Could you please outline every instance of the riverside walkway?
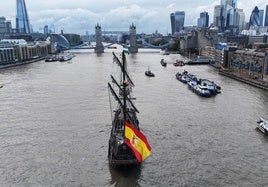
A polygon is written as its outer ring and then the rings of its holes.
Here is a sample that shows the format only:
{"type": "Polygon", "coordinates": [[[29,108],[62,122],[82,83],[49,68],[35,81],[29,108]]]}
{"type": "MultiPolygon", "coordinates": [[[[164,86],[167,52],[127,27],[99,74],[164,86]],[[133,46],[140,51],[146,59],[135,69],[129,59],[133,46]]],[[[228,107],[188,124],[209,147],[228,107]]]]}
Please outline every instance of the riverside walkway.
{"type": "Polygon", "coordinates": [[[223,75],[240,81],[254,86],[265,90],[268,90],[268,82],[262,81],[263,80],[252,79],[245,77],[232,71],[227,70],[223,70],[221,69],[220,68],[219,73],[223,75]]]}

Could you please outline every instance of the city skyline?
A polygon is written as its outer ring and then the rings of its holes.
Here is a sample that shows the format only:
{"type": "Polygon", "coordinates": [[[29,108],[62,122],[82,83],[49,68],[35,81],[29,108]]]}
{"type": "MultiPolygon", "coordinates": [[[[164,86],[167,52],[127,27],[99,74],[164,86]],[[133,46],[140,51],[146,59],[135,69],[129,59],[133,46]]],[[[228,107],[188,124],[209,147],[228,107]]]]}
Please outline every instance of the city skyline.
{"type": "MultiPolygon", "coordinates": [[[[95,32],[94,31],[96,23],[100,23],[103,30],[110,30],[127,31],[131,23],[134,23],[137,27],[137,33],[145,32],[146,33],[152,33],[156,31],[164,34],[171,33],[170,18],[170,13],[178,11],[185,11],[185,26],[197,25],[197,20],[200,16],[200,13],[205,11],[208,12],[210,19],[209,23],[212,23],[213,17],[214,7],[220,4],[220,0],[216,0],[210,1],[206,0],[194,1],[188,1],[182,0],[179,4],[172,0],[162,1],[155,1],[153,2],[136,0],[135,2],[131,0],[126,2],[121,0],[104,1],[100,0],[96,2],[87,2],[83,0],[77,0],[74,2],[68,2],[61,0],[56,1],[48,0],[44,1],[38,0],[33,1],[25,0],[31,25],[33,26],[33,31],[42,32],[45,25],[55,24],[56,32],[58,33],[62,30],[68,33],[73,33],[84,34],[87,30],[90,34],[95,32]],[[193,2],[195,6],[193,8],[193,2]]],[[[246,21],[248,22],[251,13],[255,6],[265,11],[267,1],[265,0],[250,1],[242,0],[238,0],[238,8],[243,9],[246,15],[246,21]]],[[[16,0],[2,3],[0,8],[2,16],[11,21],[13,28],[15,27],[16,9],[16,0]]]]}

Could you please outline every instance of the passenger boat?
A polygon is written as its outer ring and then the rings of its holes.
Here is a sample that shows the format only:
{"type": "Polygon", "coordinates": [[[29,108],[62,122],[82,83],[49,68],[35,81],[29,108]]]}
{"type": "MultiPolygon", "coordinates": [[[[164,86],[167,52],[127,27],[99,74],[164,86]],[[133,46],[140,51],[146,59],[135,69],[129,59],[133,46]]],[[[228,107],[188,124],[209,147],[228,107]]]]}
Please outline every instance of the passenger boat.
{"type": "Polygon", "coordinates": [[[165,67],[167,66],[167,61],[166,63],[164,59],[161,59],[160,62],[161,65],[165,67]]]}
{"type": "Polygon", "coordinates": [[[214,83],[214,82],[207,79],[200,79],[199,82],[200,85],[207,88],[207,90],[208,90],[210,91],[212,95],[214,95],[218,93],[221,93],[221,87],[214,83]]]}
{"type": "Polygon", "coordinates": [[[183,83],[185,83],[185,84],[189,81],[190,81],[189,77],[186,75],[179,72],[177,73],[175,74],[177,75],[175,75],[177,79],[183,83]]]}
{"type": "Polygon", "coordinates": [[[182,73],[178,72],[179,73],[175,73],[177,74],[175,75],[177,79],[183,83],[187,84],[193,77],[195,75],[189,74],[185,69],[182,73]]]}
{"type": "Polygon", "coordinates": [[[172,64],[175,66],[184,66],[186,64],[182,61],[176,60],[176,62],[172,64]]]}
{"type": "MultiPolygon", "coordinates": [[[[136,114],[139,113],[133,102],[132,91],[134,84],[130,78],[127,72],[126,56],[122,51],[122,60],[120,61],[117,56],[113,52],[113,58],[117,65],[118,64],[121,70],[120,76],[120,80],[119,84],[111,74],[112,84],[108,83],[108,87],[109,91],[114,97],[113,97],[117,104],[117,107],[114,109],[111,108],[112,118],[112,126],[109,141],[108,155],[109,165],[117,167],[122,165],[125,169],[127,166],[140,165],[150,154],[151,148],[145,136],[141,131],[139,125],[139,121],[136,114]]],[[[111,99],[110,104],[111,106],[111,99]]]]}
{"type": "Polygon", "coordinates": [[[178,72],[176,75],[175,75],[178,80],[188,85],[188,88],[198,95],[205,97],[209,97],[213,95],[215,95],[221,92],[221,87],[219,86],[215,83],[214,82],[207,79],[201,79],[194,75],[190,73],[188,73],[185,69],[183,73],[178,72]]]}
{"type": "Polygon", "coordinates": [[[205,57],[199,56],[196,58],[194,58],[190,60],[187,64],[190,65],[199,65],[208,64],[212,61],[210,59],[205,57]]]}
{"type": "Polygon", "coordinates": [[[257,129],[258,129],[263,133],[266,135],[268,135],[268,121],[262,118],[260,118],[260,119],[257,123],[257,129]]]}
{"type": "Polygon", "coordinates": [[[208,88],[199,84],[198,83],[197,81],[193,80],[190,81],[186,84],[188,84],[188,88],[198,95],[199,95],[203,97],[210,97],[212,95],[210,91],[207,89],[208,88]]]}
{"type": "Polygon", "coordinates": [[[45,58],[45,62],[54,62],[58,60],[57,56],[55,55],[47,55],[45,58]]]}
{"type": "Polygon", "coordinates": [[[71,53],[67,53],[67,54],[60,55],[59,57],[59,61],[62,61],[60,62],[71,60],[75,55],[71,53]]]}

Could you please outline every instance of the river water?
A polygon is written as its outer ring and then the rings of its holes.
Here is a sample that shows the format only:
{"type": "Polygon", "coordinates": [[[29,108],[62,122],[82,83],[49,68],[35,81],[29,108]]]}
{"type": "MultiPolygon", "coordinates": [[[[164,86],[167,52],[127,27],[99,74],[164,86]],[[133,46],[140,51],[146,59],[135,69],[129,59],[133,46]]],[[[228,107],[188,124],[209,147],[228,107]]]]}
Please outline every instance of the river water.
{"type": "Polygon", "coordinates": [[[268,118],[268,92],[220,75],[210,65],[175,67],[171,64],[164,68],[159,63],[161,58],[168,58],[169,62],[180,57],[176,55],[162,56],[159,52],[144,50],[135,55],[127,55],[128,68],[135,85],[133,92],[136,99],[135,104],[140,112],[138,116],[141,129],[145,134],[152,148],[151,156],[146,159],[140,168],[129,171],[125,174],[115,169],[109,167],[107,158],[108,142],[111,125],[111,118],[107,83],[110,79],[110,74],[116,74],[119,70],[116,64],[112,62],[112,53],[108,50],[99,56],[89,50],[76,50],[76,57],[70,62],[58,62],[46,63],[42,61],[26,65],[5,69],[0,69],[0,79],[4,86],[0,91],[0,186],[119,186],[217,186],[268,186],[268,138],[255,129],[257,120],[261,117],[268,118]],[[175,79],[175,73],[186,70],[201,77],[213,80],[221,86],[222,93],[210,98],[203,98],[196,95],[188,89],[186,85],[175,79]],[[157,75],[153,78],[147,77],[143,74],[148,67],[157,75]]]}

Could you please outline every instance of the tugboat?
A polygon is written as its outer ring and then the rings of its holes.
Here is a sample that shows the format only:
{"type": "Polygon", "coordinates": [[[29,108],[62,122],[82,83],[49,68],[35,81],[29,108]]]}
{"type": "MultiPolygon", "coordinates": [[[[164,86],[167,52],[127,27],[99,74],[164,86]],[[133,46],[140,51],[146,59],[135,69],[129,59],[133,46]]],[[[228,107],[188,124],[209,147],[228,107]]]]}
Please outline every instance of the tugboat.
{"type": "Polygon", "coordinates": [[[162,60],[161,58],[160,63],[163,67],[166,67],[167,66],[167,62],[163,59],[162,60]]]}
{"type": "MultiPolygon", "coordinates": [[[[118,167],[123,166],[125,170],[126,166],[136,166],[141,164],[143,160],[147,158],[150,154],[151,148],[144,134],[140,131],[139,122],[136,114],[139,112],[132,101],[134,98],[130,95],[132,95],[132,88],[134,85],[127,72],[126,56],[123,50],[122,55],[122,60],[120,61],[113,51],[113,58],[116,63],[120,67],[121,71],[120,78],[120,82],[119,84],[111,74],[112,84],[108,83],[108,88],[112,95],[113,95],[117,105],[116,109],[112,111],[112,126],[109,140],[108,157],[109,163],[111,166],[118,167]]],[[[111,100],[110,103],[111,106],[111,100]]]]}
{"type": "Polygon", "coordinates": [[[145,75],[149,77],[155,77],[155,75],[149,68],[145,71],[145,75]]]}

